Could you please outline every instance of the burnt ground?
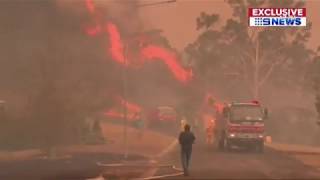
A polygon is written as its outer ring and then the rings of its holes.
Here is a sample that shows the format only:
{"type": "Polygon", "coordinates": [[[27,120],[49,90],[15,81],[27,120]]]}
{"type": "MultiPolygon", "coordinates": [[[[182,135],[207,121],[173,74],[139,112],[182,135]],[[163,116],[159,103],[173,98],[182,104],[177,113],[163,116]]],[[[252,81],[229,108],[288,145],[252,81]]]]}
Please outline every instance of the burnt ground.
{"type": "MultiPolygon", "coordinates": [[[[53,160],[43,159],[39,157],[31,160],[20,161],[6,162],[0,162],[0,179],[6,180],[17,179],[36,180],[40,179],[47,180],[83,180],[89,178],[93,178],[99,176],[103,171],[107,171],[107,169],[97,165],[96,162],[109,163],[120,163],[123,159],[123,155],[118,154],[94,153],[87,153],[83,154],[78,154],[74,155],[70,158],[53,160]]],[[[145,160],[145,158],[141,156],[132,155],[126,160],[130,161],[141,160],[145,160]]]]}
{"type": "MultiPolygon", "coordinates": [[[[195,145],[192,158],[190,176],[186,177],[182,176],[173,178],[166,178],[169,179],[320,179],[320,171],[313,167],[305,165],[301,162],[289,155],[267,148],[263,154],[241,150],[234,150],[231,152],[221,152],[211,149],[210,150],[203,144],[200,143],[195,145]]],[[[178,147],[177,149],[169,154],[163,159],[163,163],[171,163],[180,168],[179,149],[178,147]]],[[[159,170],[156,175],[164,174],[159,170]]]]}

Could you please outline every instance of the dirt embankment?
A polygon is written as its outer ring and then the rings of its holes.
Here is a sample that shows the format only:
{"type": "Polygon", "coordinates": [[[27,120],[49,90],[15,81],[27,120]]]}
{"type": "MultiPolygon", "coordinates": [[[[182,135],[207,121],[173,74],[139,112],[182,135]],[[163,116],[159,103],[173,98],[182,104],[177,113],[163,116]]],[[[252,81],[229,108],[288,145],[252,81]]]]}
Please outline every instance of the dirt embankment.
{"type": "MultiPolygon", "coordinates": [[[[86,153],[109,153],[124,154],[125,150],[124,131],[124,126],[107,123],[102,123],[102,128],[103,134],[106,140],[106,144],[98,145],[71,145],[69,146],[57,147],[57,154],[62,156],[75,154],[86,153]]],[[[138,155],[149,157],[158,155],[160,153],[174,141],[174,138],[166,135],[146,129],[141,133],[138,129],[127,127],[127,131],[128,153],[138,155]]],[[[25,160],[31,159],[37,157],[45,155],[41,150],[37,149],[27,149],[29,150],[13,151],[0,151],[0,161],[25,160]]]]}
{"type": "Polygon", "coordinates": [[[126,162],[134,162],[149,161],[151,156],[152,157],[156,156],[162,153],[174,142],[174,138],[146,129],[142,132],[136,129],[129,127],[127,128],[128,158],[124,159],[125,148],[124,139],[124,126],[106,123],[102,123],[102,128],[103,134],[106,140],[106,144],[94,145],[75,145],[56,147],[55,152],[55,156],[49,158],[41,149],[32,149],[17,151],[0,151],[0,167],[2,170],[0,173],[0,179],[44,179],[48,178],[61,179],[67,178],[72,179],[83,179],[96,177],[107,172],[114,172],[110,168],[101,166],[98,163],[109,164],[114,164],[126,162]]]}

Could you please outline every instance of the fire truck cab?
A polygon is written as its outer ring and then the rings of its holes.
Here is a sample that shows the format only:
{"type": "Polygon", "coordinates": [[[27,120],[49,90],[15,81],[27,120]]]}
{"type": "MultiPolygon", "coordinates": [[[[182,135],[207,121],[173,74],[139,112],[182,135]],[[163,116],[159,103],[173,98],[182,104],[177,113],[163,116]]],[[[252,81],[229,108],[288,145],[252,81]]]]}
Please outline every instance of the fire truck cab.
{"type": "Polygon", "coordinates": [[[257,101],[253,101],[248,103],[231,103],[226,105],[223,110],[221,118],[216,122],[218,123],[217,128],[217,141],[219,149],[224,150],[229,150],[235,146],[240,147],[244,147],[256,150],[259,152],[263,152],[264,148],[264,143],[265,121],[268,116],[268,112],[266,108],[263,108],[257,101]]]}

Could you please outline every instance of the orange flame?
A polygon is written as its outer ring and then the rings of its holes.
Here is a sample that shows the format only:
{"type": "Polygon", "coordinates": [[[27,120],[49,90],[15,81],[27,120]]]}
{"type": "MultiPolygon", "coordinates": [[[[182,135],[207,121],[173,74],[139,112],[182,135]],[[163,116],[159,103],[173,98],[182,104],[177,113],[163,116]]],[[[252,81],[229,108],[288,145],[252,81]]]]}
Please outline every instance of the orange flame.
{"type": "Polygon", "coordinates": [[[95,7],[93,1],[94,0],[86,0],[85,3],[86,1],[86,6],[88,10],[90,13],[94,13],[95,11],[95,7]]]}
{"type": "Polygon", "coordinates": [[[86,29],[86,33],[90,36],[95,36],[100,33],[101,33],[101,26],[100,25],[96,25],[98,26],[88,28],[86,29]]]}
{"type": "MultiPolygon", "coordinates": [[[[105,25],[105,29],[102,30],[103,25],[101,25],[101,21],[98,21],[96,9],[93,0],[86,0],[85,2],[87,10],[92,16],[95,21],[96,25],[95,27],[87,28],[86,33],[90,36],[95,36],[103,31],[108,34],[110,47],[107,52],[110,53],[113,60],[122,65],[126,66],[135,67],[134,63],[129,60],[131,59],[126,59],[124,52],[124,46],[118,29],[114,23],[108,22],[105,25]]],[[[153,45],[149,46],[141,50],[141,55],[147,60],[152,60],[157,59],[162,60],[173,74],[176,79],[182,82],[186,82],[192,79],[192,71],[188,71],[183,68],[179,63],[178,59],[177,59],[175,54],[163,48],[153,45]]]]}
{"type": "Polygon", "coordinates": [[[147,60],[158,59],[158,58],[164,62],[168,67],[174,75],[176,79],[177,79],[182,82],[186,82],[190,80],[192,77],[192,73],[191,71],[189,72],[182,68],[177,59],[174,53],[171,52],[163,48],[156,46],[152,45],[146,46],[148,47],[143,48],[141,52],[143,57],[145,57],[147,60]]]}
{"type": "Polygon", "coordinates": [[[219,102],[215,103],[215,108],[217,112],[222,113],[224,108],[224,104],[219,102]]]}
{"type": "Polygon", "coordinates": [[[127,101],[121,97],[120,98],[120,103],[122,106],[126,106],[126,108],[127,108],[129,112],[139,112],[143,109],[138,105],[133,103],[131,103],[127,101]]]}
{"type": "Polygon", "coordinates": [[[107,23],[107,31],[109,35],[109,39],[110,43],[111,46],[109,50],[113,59],[119,63],[120,63],[124,65],[128,65],[128,62],[125,61],[124,52],[124,47],[122,43],[120,34],[118,31],[117,27],[112,23],[107,23]]]}
{"type": "MultiPolygon", "coordinates": [[[[142,110],[142,108],[138,105],[134,103],[126,101],[126,100],[121,97],[117,97],[118,102],[121,108],[122,108],[126,107],[127,111],[127,119],[131,121],[136,120],[135,114],[141,112],[142,110]]],[[[122,109],[120,113],[115,106],[115,107],[111,109],[105,113],[104,113],[107,117],[111,118],[120,119],[118,118],[122,119],[124,118],[124,114],[122,109]]]]}

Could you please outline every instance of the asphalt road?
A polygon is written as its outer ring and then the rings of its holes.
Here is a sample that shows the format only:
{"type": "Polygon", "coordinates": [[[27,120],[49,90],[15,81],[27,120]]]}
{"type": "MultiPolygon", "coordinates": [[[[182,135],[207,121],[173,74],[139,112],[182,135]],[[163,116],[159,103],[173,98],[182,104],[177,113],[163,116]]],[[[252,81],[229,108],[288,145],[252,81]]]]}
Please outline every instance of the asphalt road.
{"type": "MultiPolygon", "coordinates": [[[[293,158],[292,156],[281,153],[271,149],[266,149],[264,153],[261,154],[242,150],[237,150],[230,152],[221,152],[214,150],[210,150],[200,143],[194,146],[192,158],[190,176],[186,177],[182,176],[173,178],[166,178],[169,179],[320,179],[320,171],[313,167],[306,166],[301,162],[293,158]]],[[[179,148],[162,159],[163,163],[170,163],[174,164],[178,167],[180,167],[179,148]]],[[[157,173],[158,176],[163,173],[160,169],[157,173]]]]}
{"type": "MultiPolygon", "coordinates": [[[[91,178],[97,177],[103,172],[107,169],[97,165],[97,162],[108,163],[119,163],[123,159],[123,155],[119,154],[99,153],[84,153],[82,154],[76,154],[71,157],[72,158],[51,160],[47,159],[37,158],[21,161],[16,161],[0,162],[0,180],[85,180],[91,178]]],[[[143,157],[131,155],[128,160],[145,160],[145,158],[143,157]]]]}

